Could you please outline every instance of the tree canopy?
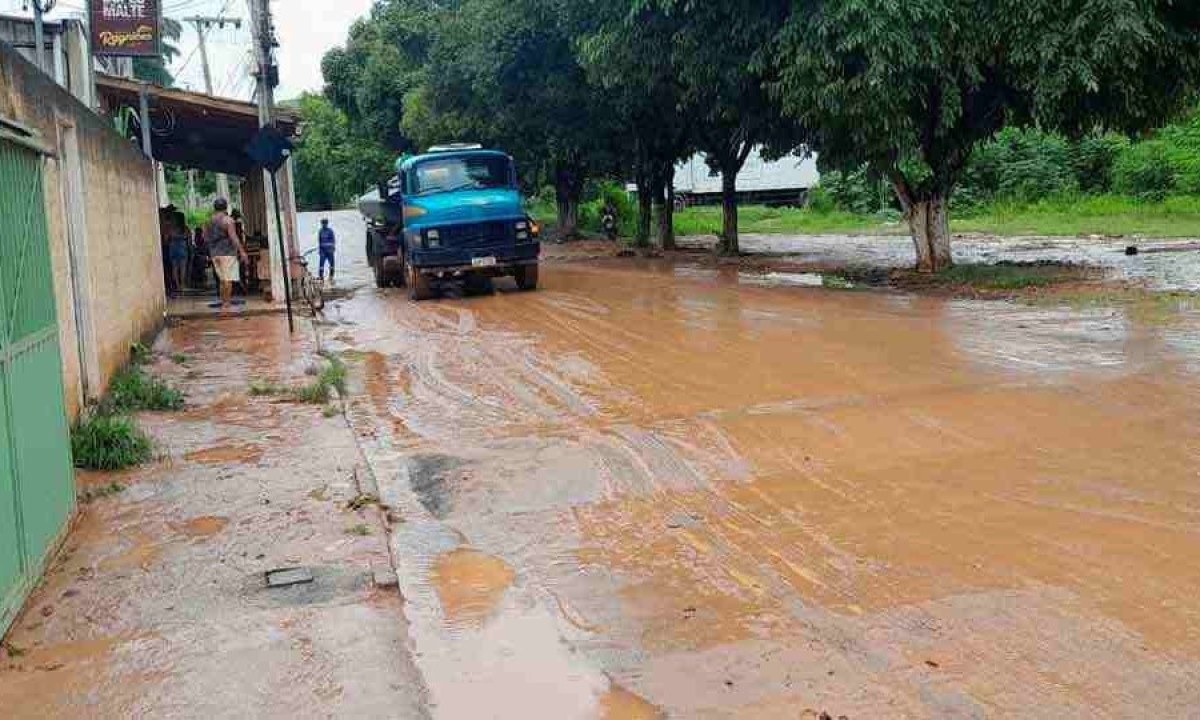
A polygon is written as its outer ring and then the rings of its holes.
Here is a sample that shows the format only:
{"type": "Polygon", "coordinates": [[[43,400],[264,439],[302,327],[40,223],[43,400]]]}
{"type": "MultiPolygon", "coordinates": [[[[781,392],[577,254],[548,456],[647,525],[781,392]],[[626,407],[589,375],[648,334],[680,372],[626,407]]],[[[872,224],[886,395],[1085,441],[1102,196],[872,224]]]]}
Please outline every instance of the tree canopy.
{"type": "Polygon", "coordinates": [[[1158,122],[1183,103],[1196,77],[1196,6],[1162,0],[1019,0],[894,2],[889,0],[829,0],[798,4],[769,49],[780,75],[773,85],[787,112],[815,131],[815,142],[826,161],[850,166],[865,162],[892,181],[912,230],[920,269],[935,270],[951,264],[947,205],[974,148],[1010,124],[1037,124],[1076,131],[1098,127],[1143,128],[1158,122]],[[1170,58],[1175,58],[1173,72],[1163,73],[1170,58]]]}
{"type": "MultiPolygon", "coordinates": [[[[1069,135],[1097,134],[1107,128],[1133,133],[1159,125],[1193,96],[1200,70],[1200,3],[1165,0],[612,0],[377,0],[369,16],[354,25],[345,47],[329,52],[323,63],[330,109],[310,100],[309,110],[324,123],[331,108],[344,113],[344,134],[377,168],[379,153],[414,150],[437,141],[475,141],[505,149],[517,158],[527,183],[554,185],[562,228],[571,235],[586,179],[636,180],[643,203],[638,237],[647,237],[651,200],[666,210],[675,163],[700,150],[724,180],[723,250],[737,252],[736,178],[755,147],[768,156],[818,150],[824,167],[863,168],[890,180],[911,227],[920,268],[932,271],[951,263],[947,212],[975,148],[1009,126],[1039,127],[1069,135]]],[[[1030,188],[1055,185],[1056,174],[1016,184],[1030,188]]],[[[336,132],[311,147],[333,147],[336,132]]],[[[366,188],[379,178],[362,176],[357,185],[366,188]]],[[[659,239],[668,244],[672,236],[664,226],[659,239]]]]}

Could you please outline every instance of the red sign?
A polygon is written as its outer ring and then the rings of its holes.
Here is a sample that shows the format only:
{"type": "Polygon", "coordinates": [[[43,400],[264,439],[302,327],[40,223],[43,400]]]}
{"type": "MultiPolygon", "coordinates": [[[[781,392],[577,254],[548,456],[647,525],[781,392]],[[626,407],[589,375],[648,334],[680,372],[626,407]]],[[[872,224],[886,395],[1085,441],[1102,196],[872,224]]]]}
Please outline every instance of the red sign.
{"type": "Polygon", "coordinates": [[[100,56],[158,56],[161,51],[159,46],[161,21],[159,0],[90,0],[90,20],[93,54],[100,56]]]}

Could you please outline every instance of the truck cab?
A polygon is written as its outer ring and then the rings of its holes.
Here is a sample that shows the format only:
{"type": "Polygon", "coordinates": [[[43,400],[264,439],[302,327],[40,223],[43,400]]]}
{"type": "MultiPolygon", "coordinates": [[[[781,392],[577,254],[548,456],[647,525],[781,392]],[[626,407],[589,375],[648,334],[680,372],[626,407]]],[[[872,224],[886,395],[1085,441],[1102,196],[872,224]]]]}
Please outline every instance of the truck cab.
{"type": "Polygon", "coordinates": [[[521,200],[514,163],[507,154],[475,146],[455,145],[432,148],[426,153],[398,161],[396,176],[384,187],[360,199],[360,209],[369,221],[368,252],[379,287],[398,284],[407,286],[411,299],[420,300],[431,297],[440,283],[511,275],[523,291],[537,288],[540,245],[536,224],[526,215],[521,200]]]}

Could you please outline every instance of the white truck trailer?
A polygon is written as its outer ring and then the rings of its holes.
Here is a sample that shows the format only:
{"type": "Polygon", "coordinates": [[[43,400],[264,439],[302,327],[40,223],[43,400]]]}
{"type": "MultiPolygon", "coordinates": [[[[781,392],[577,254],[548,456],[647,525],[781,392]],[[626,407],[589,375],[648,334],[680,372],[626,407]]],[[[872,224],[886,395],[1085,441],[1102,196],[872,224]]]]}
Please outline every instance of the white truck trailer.
{"type": "MultiPolygon", "coordinates": [[[[773,161],[764,160],[756,147],[749,155],[736,183],[739,201],[772,205],[803,205],[806,199],[808,191],[819,183],[820,176],[817,167],[815,154],[795,154],[773,161]]],[[[712,171],[701,153],[676,166],[674,185],[678,205],[712,204],[721,202],[722,178],[720,173],[712,171]]]]}

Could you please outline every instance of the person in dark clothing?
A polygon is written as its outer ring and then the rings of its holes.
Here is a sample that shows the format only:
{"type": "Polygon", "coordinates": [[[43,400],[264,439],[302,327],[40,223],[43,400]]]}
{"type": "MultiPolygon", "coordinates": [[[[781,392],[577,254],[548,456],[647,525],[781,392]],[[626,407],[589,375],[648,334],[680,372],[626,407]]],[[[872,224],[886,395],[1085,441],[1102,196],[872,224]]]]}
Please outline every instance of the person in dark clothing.
{"type": "Polygon", "coordinates": [[[329,276],[331,285],[334,279],[335,266],[336,236],[332,228],[330,228],[328,219],[322,219],[318,235],[319,261],[319,281],[323,282],[326,262],[329,266],[329,276]]]}
{"type": "Polygon", "coordinates": [[[187,284],[187,269],[189,254],[189,238],[186,225],[180,223],[178,218],[173,218],[170,232],[167,239],[167,251],[169,262],[171,283],[174,294],[181,296],[187,284]]]}

